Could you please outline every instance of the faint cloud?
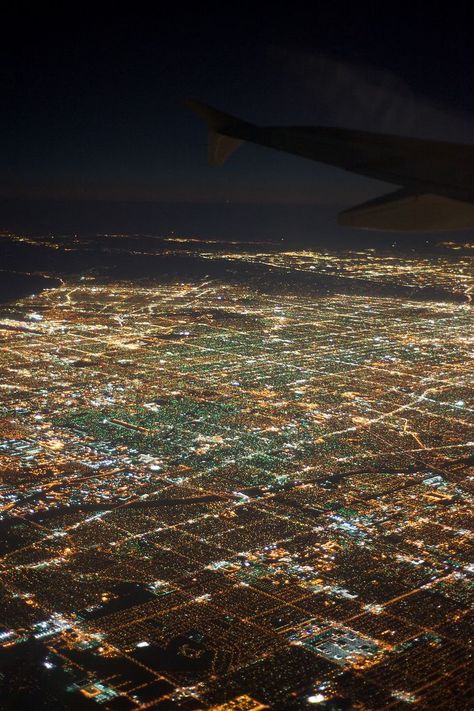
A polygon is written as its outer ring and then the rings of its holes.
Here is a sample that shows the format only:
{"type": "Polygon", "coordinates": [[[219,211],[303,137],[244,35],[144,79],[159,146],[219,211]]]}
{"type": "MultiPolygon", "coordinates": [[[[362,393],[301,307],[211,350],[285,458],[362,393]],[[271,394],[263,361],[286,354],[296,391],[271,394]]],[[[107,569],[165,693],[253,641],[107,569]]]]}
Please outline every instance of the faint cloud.
{"type": "Polygon", "coordinates": [[[280,65],[282,71],[287,72],[294,83],[293,94],[298,103],[307,102],[305,114],[311,111],[317,118],[318,122],[344,127],[461,142],[474,142],[474,121],[472,116],[437,104],[426,97],[417,95],[405,81],[391,71],[367,65],[347,62],[332,56],[316,53],[290,50],[273,47],[270,51],[272,61],[280,65]]]}

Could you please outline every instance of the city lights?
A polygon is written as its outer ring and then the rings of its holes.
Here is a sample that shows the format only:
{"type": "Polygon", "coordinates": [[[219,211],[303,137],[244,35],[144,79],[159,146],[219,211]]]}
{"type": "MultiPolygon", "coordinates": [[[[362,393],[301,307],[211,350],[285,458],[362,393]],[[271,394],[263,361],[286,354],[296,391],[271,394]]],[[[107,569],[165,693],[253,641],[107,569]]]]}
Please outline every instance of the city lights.
{"type": "MultiPolygon", "coordinates": [[[[469,609],[471,497],[465,483],[472,468],[472,317],[466,256],[440,256],[429,271],[425,257],[376,254],[372,251],[291,253],[223,247],[181,241],[178,246],[196,265],[237,264],[239,275],[128,279],[70,276],[56,288],[2,306],[0,368],[2,374],[1,433],[2,618],[0,622],[0,653],[8,656],[28,650],[52,678],[62,673],[67,694],[103,708],[135,708],[232,709],[301,708],[356,700],[359,708],[381,708],[465,694],[467,644],[463,626],[469,609]],[[259,269],[257,277],[245,271],[249,264],[259,269]],[[338,279],[322,289],[320,278],[338,279]],[[312,282],[298,282],[304,272],[312,282]]],[[[156,245],[156,252],[169,257],[170,241],[156,245]]]]}

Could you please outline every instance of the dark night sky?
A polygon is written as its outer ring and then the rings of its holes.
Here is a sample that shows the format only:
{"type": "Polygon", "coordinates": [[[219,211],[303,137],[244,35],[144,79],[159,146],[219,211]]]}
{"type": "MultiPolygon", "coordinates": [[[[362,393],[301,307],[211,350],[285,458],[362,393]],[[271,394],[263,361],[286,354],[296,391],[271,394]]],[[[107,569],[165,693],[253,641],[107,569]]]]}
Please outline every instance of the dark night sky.
{"type": "Polygon", "coordinates": [[[245,146],[221,169],[207,167],[205,126],[181,105],[186,96],[197,98],[261,124],[337,125],[474,143],[473,10],[449,14],[425,2],[411,4],[411,9],[389,9],[384,2],[371,4],[315,2],[304,5],[283,2],[282,8],[268,11],[261,5],[198,3],[172,5],[150,15],[146,10],[100,12],[81,4],[67,4],[67,10],[31,9],[2,17],[2,65],[3,69],[0,198],[127,200],[174,202],[316,204],[346,206],[388,190],[385,185],[254,146],[245,146]]]}

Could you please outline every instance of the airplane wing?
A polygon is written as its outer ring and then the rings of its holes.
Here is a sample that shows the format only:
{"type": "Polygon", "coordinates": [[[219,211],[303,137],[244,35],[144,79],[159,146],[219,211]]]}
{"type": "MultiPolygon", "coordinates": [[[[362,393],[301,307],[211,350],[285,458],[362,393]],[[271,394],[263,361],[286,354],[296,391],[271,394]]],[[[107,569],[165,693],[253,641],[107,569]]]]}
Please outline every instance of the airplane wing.
{"type": "Polygon", "coordinates": [[[474,145],[459,144],[343,129],[319,127],[259,127],[195,101],[188,101],[186,105],[206,121],[209,133],[209,162],[213,165],[222,165],[230,154],[244,141],[255,143],[341,168],[354,173],[392,183],[402,189],[342,212],[338,219],[339,224],[358,228],[403,231],[427,231],[465,229],[474,228],[474,145]]]}

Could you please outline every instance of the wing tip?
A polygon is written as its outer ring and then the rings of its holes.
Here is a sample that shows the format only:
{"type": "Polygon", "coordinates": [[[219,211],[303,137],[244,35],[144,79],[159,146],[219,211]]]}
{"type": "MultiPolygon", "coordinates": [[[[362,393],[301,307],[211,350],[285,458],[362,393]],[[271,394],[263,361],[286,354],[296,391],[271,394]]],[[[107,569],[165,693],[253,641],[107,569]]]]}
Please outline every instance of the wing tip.
{"type": "Polygon", "coordinates": [[[191,98],[185,100],[184,105],[205,121],[208,129],[208,161],[210,165],[221,166],[226,160],[241,144],[245,139],[245,129],[250,125],[245,122],[233,116],[220,111],[203,102],[191,98]]]}

